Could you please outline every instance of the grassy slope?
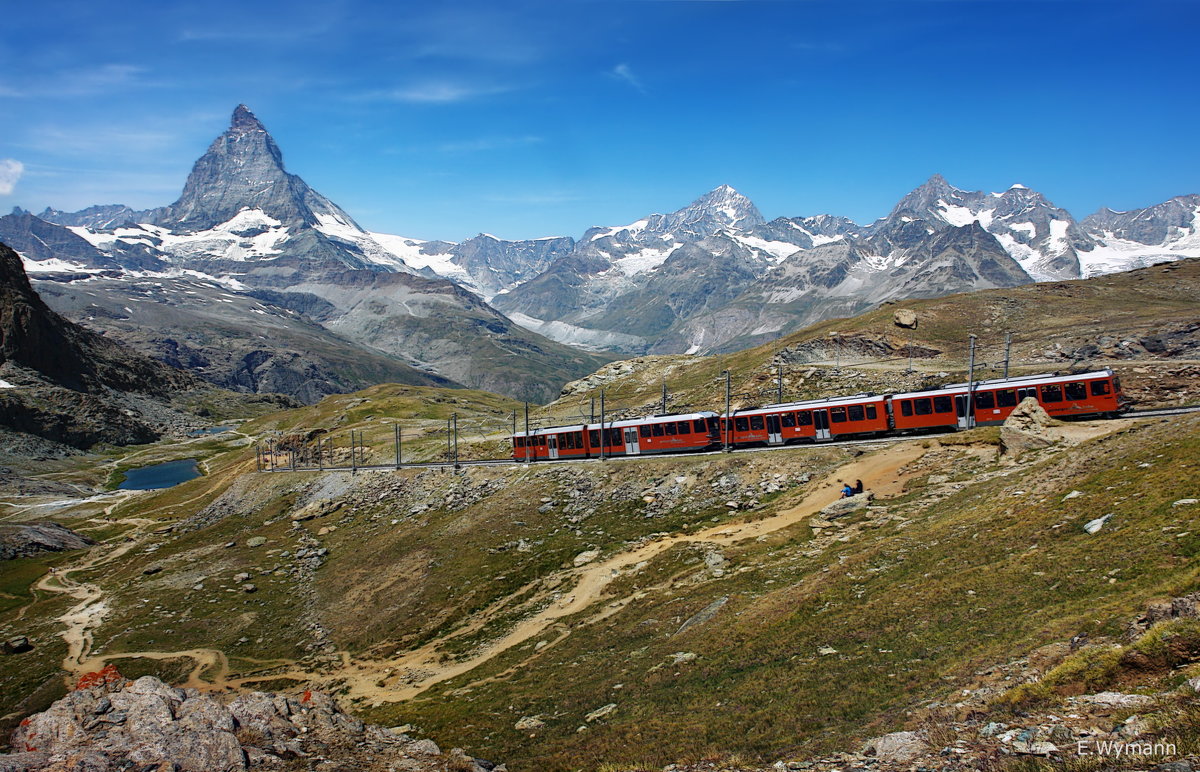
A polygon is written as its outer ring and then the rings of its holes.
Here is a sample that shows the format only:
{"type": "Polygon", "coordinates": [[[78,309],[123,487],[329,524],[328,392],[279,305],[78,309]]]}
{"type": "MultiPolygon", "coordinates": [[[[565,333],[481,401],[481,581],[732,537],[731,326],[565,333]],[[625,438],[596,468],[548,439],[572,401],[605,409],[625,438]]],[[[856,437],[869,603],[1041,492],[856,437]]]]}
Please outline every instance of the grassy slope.
{"type": "MultiPolygon", "coordinates": [[[[915,492],[888,506],[909,521],[901,528],[892,523],[811,557],[803,555],[806,527],[726,552],[733,569],[725,578],[697,580],[696,555],[680,549],[645,569],[653,577],[677,577],[667,586],[600,624],[579,626],[552,650],[501,680],[462,690],[463,682],[449,682],[410,705],[376,711],[373,715],[415,722],[435,736],[521,762],[514,769],[571,769],[606,761],[663,763],[723,749],[770,757],[839,747],[850,739],[901,727],[907,711],[966,682],[978,668],[1079,633],[1112,634],[1149,598],[1181,594],[1198,588],[1200,510],[1171,508],[1172,501],[1195,494],[1196,457],[1200,457],[1200,418],[1177,423],[1153,423],[1043,460],[981,484],[968,484],[940,499],[915,492]],[[711,623],[675,636],[680,621],[720,596],[731,601],[711,623]],[[584,714],[611,701],[620,706],[614,718],[578,733],[584,714]],[[512,729],[517,717],[536,714],[548,716],[548,727],[532,736],[512,729]],[[1094,537],[1083,532],[1080,525],[1103,511],[1117,512],[1109,527],[1094,537]],[[694,664],[662,667],[679,650],[700,655],[694,664]],[[1063,503],[1062,496],[1075,488],[1085,494],[1063,503]],[[819,656],[822,645],[837,648],[837,655],[819,656]]],[[[966,480],[992,466],[948,455],[934,470],[959,474],[966,480]]],[[[471,675],[475,681],[529,654],[516,652],[471,675]]]]}

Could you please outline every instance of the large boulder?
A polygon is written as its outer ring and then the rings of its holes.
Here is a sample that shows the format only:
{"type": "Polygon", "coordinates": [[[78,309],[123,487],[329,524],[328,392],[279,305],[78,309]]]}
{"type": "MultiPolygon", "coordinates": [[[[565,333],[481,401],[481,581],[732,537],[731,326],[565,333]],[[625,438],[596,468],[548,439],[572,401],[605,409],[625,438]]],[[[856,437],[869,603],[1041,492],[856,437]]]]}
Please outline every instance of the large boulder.
{"type": "Polygon", "coordinates": [[[869,490],[862,493],[837,500],[820,510],[819,514],[828,520],[835,519],[846,515],[868,506],[875,495],[869,490]]]}
{"type": "Polygon", "coordinates": [[[893,763],[906,764],[928,750],[928,746],[918,733],[910,731],[901,731],[868,740],[863,749],[864,755],[874,756],[884,763],[893,763]]]}
{"type": "Polygon", "coordinates": [[[1001,453],[1015,458],[1027,451],[1049,447],[1061,440],[1061,434],[1055,429],[1061,424],[1050,417],[1034,397],[1026,397],[1012,412],[1001,427],[1001,453]]]}

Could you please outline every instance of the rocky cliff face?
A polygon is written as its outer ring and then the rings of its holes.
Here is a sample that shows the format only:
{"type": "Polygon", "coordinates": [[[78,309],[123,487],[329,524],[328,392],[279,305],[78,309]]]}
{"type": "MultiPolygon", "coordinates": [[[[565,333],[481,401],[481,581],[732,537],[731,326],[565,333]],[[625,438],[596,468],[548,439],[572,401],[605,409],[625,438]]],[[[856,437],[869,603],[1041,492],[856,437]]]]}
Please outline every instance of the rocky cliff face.
{"type": "Polygon", "coordinates": [[[52,311],[33,290],[15,251],[0,243],[0,373],[5,387],[0,391],[0,425],[15,431],[31,434],[76,447],[88,447],[100,441],[121,444],[151,441],[160,433],[128,400],[162,402],[175,392],[195,387],[199,382],[189,374],[143,356],[118,343],[72,323],[52,311]]]}

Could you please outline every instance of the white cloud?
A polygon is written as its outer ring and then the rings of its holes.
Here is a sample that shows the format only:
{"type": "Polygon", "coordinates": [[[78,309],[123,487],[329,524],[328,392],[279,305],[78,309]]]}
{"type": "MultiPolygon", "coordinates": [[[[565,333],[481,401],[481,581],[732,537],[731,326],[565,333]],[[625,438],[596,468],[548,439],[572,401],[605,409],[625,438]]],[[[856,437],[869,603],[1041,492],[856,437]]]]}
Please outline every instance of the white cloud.
{"type": "Polygon", "coordinates": [[[0,159],[0,195],[8,195],[12,194],[18,181],[24,172],[24,165],[19,161],[10,158],[8,159],[0,159]]]}
{"type": "Polygon", "coordinates": [[[626,63],[620,63],[610,71],[610,75],[627,83],[640,92],[645,93],[645,89],[641,81],[626,63]]]}
{"type": "Polygon", "coordinates": [[[460,153],[481,152],[514,148],[533,145],[543,142],[543,138],[536,136],[529,135],[516,137],[487,137],[469,140],[445,142],[438,146],[438,150],[444,153],[460,153]]]}
{"type": "Polygon", "coordinates": [[[384,91],[372,92],[361,97],[368,100],[381,100],[414,103],[428,103],[432,104],[461,102],[476,98],[503,93],[512,90],[508,87],[498,86],[482,86],[441,81],[432,81],[384,91]]]}

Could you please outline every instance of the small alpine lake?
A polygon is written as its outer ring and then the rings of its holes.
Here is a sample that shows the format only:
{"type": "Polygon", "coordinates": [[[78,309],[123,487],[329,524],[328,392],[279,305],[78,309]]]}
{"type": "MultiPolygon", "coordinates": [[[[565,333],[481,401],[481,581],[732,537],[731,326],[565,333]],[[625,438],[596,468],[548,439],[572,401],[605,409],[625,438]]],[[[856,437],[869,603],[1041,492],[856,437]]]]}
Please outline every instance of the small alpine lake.
{"type": "Polygon", "coordinates": [[[153,490],[171,487],[195,478],[201,475],[196,459],[184,459],[124,470],[125,478],[117,487],[123,490],[153,490]]]}

